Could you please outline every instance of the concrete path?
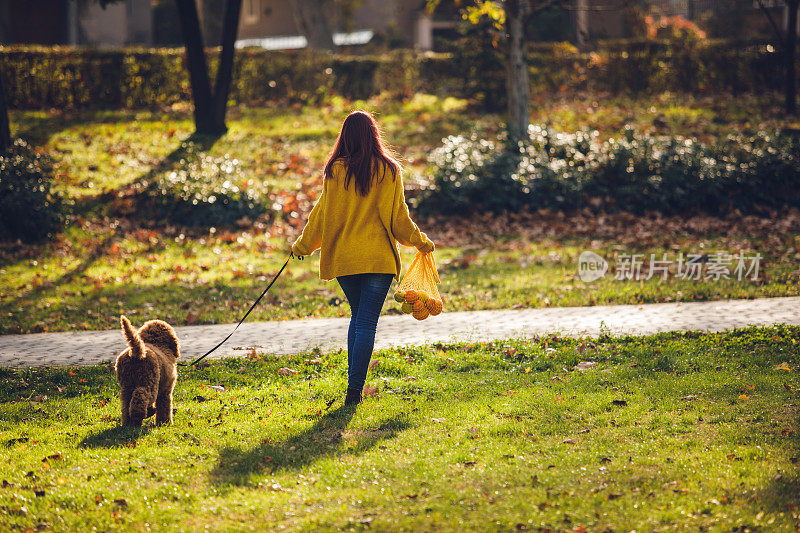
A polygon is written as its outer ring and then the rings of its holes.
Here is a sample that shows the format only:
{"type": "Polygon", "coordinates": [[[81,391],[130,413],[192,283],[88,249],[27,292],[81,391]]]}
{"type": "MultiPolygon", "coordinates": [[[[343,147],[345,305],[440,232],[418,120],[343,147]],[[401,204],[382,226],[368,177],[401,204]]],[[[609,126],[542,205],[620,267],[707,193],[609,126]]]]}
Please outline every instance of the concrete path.
{"type": "MultiPolygon", "coordinates": [[[[376,348],[411,344],[416,345],[434,342],[488,340],[558,333],[569,335],[597,335],[602,331],[638,335],[674,330],[693,330],[716,331],[752,325],[789,324],[800,325],[800,297],[705,302],[481,311],[445,313],[419,322],[409,316],[386,315],[380,318],[376,340],[376,348]]],[[[96,332],[50,333],[0,336],[0,367],[23,367],[53,365],[89,365],[112,360],[125,346],[121,330],[96,332]]],[[[262,353],[291,354],[318,347],[324,350],[336,349],[345,346],[348,318],[320,318],[287,321],[244,323],[228,342],[210,357],[243,355],[254,347],[262,353]]],[[[189,360],[211,348],[233,329],[233,324],[177,327],[184,359],[189,360]]]]}

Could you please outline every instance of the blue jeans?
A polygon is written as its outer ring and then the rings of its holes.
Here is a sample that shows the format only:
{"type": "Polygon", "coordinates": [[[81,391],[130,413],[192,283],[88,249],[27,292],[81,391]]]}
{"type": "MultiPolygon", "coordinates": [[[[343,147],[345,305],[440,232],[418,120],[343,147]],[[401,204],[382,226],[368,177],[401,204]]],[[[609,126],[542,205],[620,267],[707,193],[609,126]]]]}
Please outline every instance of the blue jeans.
{"type": "Polygon", "coordinates": [[[394,275],[387,274],[367,273],[336,277],[347,299],[351,309],[351,319],[348,331],[348,388],[360,391],[364,385],[368,368],[372,355],[378,319],[394,275]]]}

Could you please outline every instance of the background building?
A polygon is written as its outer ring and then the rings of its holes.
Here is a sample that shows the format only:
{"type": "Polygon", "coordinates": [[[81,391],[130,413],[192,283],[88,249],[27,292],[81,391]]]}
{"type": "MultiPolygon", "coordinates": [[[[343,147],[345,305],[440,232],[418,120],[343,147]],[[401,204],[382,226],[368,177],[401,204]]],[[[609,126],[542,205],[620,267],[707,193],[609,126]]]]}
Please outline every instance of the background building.
{"type": "MultiPolygon", "coordinates": [[[[110,46],[142,45],[177,46],[183,44],[174,0],[122,0],[102,8],[96,0],[0,0],[0,43],[41,44],[68,44],[110,46]]],[[[570,41],[582,44],[604,39],[637,37],[637,18],[646,13],[668,16],[679,15],[695,22],[712,37],[773,37],[773,31],[757,0],[643,0],[633,6],[613,0],[574,0],[571,9],[553,9],[537,14],[530,23],[527,34],[535,41],[570,41]]],[[[323,0],[323,9],[336,45],[362,45],[373,42],[390,47],[414,47],[425,50],[435,49],[440,38],[453,38],[460,19],[456,9],[439,10],[433,15],[426,12],[426,0],[367,0],[353,1],[323,0]]],[[[304,48],[307,44],[288,0],[243,0],[238,46],[259,46],[273,49],[304,48]]],[[[209,47],[219,44],[221,36],[221,15],[225,0],[197,0],[206,43],[209,47]]],[[[782,0],[762,0],[778,25],[785,28],[788,22],[787,10],[782,0]]]]}
{"type": "Polygon", "coordinates": [[[112,46],[135,45],[150,45],[152,37],[152,13],[151,0],[129,0],[108,6],[104,9],[97,2],[88,0],[0,0],[0,42],[18,44],[75,44],[112,46]]]}

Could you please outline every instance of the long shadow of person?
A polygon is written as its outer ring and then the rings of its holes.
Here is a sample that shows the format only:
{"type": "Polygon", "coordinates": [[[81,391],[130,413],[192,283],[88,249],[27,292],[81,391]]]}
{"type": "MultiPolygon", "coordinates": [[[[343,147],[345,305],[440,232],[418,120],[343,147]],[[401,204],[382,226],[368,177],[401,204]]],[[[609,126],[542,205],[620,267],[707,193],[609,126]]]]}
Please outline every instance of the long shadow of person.
{"type": "Polygon", "coordinates": [[[212,472],[211,477],[217,484],[245,485],[251,475],[266,472],[275,473],[282,470],[299,469],[325,457],[336,457],[346,455],[360,455],[373,447],[382,440],[390,439],[400,432],[411,426],[405,415],[396,415],[381,422],[377,428],[358,432],[357,441],[354,445],[346,448],[342,446],[343,436],[355,412],[355,407],[342,406],[319,419],[315,424],[298,434],[289,438],[283,442],[275,443],[266,438],[254,448],[250,450],[227,447],[220,450],[219,462],[212,472]]]}

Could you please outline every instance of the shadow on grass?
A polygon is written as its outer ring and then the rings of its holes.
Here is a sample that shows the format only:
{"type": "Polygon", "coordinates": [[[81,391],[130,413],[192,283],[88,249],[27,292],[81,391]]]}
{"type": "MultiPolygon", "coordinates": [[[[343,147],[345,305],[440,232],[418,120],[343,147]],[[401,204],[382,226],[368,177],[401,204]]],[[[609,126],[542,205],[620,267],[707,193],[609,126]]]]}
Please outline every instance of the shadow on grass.
{"type": "Polygon", "coordinates": [[[92,433],[83,438],[77,447],[82,448],[110,448],[126,446],[134,442],[139,438],[145,436],[151,430],[151,426],[145,425],[141,427],[116,426],[92,433]]]}
{"type": "Polygon", "coordinates": [[[221,449],[219,463],[211,472],[212,481],[221,485],[227,484],[238,485],[246,484],[250,475],[266,472],[273,473],[283,470],[299,469],[325,457],[338,457],[346,455],[360,455],[372,448],[381,441],[389,439],[411,426],[404,415],[397,415],[385,420],[375,429],[366,429],[358,432],[356,445],[349,447],[342,447],[343,435],[355,413],[355,407],[342,406],[321,418],[312,426],[280,443],[274,443],[266,439],[253,449],[225,448],[221,449]]]}
{"type": "MultiPolygon", "coordinates": [[[[773,512],[795,512],[800,506],[800,474],[796,469],[792,472],[791,467],[787,470],[774,470],[768,482],[757,491],[757,502],[765,508],[773,512]]],[[[800,463],[800,408],[793,404],[786,404],[784,413],[772,413],[778,423],[779,433],[773,437],[781,440],[785,452],[789,458],[791,463],[796,464],[800,463]]]]}
{"type": "MultiPolygon", "coordinates": [[[[67,366],[47,366],[24,368],[0,368],[0,403],[29,400],[32,396],[45,395],[50,400],[58,401],[83,395],[98,395],[110,401],[117,395],[118,387],[111,364],[98,364],[100,365],[71,367],[67,366]]],[[[24,418],[31,414],[24,410],[13,410],[6,414],[8,422],[22,423],[24,418]]],[[[19,405],[31,405],[25,401],[19,405]]]]}
{"type": "Polygon", "coordinates": [[[116,234],[111,233],[92,245],[91,249],[87,252],[80,263],[74,267],[64,272],[57,278],[52,281],[35,286],[27,292],[21,293],[14,299],[10,302],[12,307],[16,307],[21,301],[32,299],[37,300],[50,289],[60,286],[82,276],[90,268],[102,257],[105,257],[112,246],[118,238],[116,234]]]}
{"type": "MultiPolygon", "coordinates": [[[[196,159],[198,154],[208,151],[220,139],[221,135],[204,135],[192,134],[181,142],[179,146],[166,156],[149,170],[123,187],[89,196],[82,196],[76,199],[74,212],[90,217],[97,208],[108,216],[129,215],[152,221],[153,213],[146,209],[140,214],[138,208],[131,207],[131,213],[118,213],[114,207],[108,208],[109,204],[122,195],[124,190],[135,191],[145,188],[160,174],[183,166],[196,159]]],[[[97,261],[108,255],[110,249],[119,238],[117,232],[112,232],[93,245],[78,265],[62,274],[57,278],[37,286],[25,293],[19,293],[9,304],[9,309],[16,309],[22,301],[37,301],[46,293],[52,289],[81,278],[97,261]]],[[[9,316],[17,322],[13,325],[0,324],[0,334],[21,333],[26,331],[14,313],[9,316]]],[[[130,192],[135,204],[141,203],[137,192],[130,192]]],[[[152,245],[138,254],[145,256],[155,247],[152,245]]],[[[7,263],[0,254],[0,266],[7,263]]],[[[5,306],[0,307],[5,312],[5,306]]]]}
{"type": "Polygon", "coordinates": [[[109,203],[129,195],[137,196],[140,191],[148,187],[158,175],[187,166],[192,162],[198,159],[199,154],[205,153],[213,147],[222,135],[209,135],[193,133],[181,141],[179,145],[146,172],[133,180],[113,190],[108,190],[92,195],[86,195],[76,198],[75,211],[88,216],[97,210],[104,211],[106,215],[127,216],[140,214],[142,218],[152,221],[150,217],[153,213],[139,213],[139,208],[129,207],[118,214],[112,206],[111,212],[107,210],[109,203]]]}
{"type": "MultiPolygon", "coordinates": [[[[11,117],[12,135],[21,138],[33,146],[44,146],[54,136],[63,131],[82,124],[107,124],[134,123],[140,121],[141,110],[68,110],[60,111],[56,110],[43,114],[35,113],[19,111],[13,112],[11,117]]],[[[191,117],[187,113],[167,111],[157,111],[147,121],[162,121],[162,116],[166,115],[168,120],[181,120],[191,117]]]]}

